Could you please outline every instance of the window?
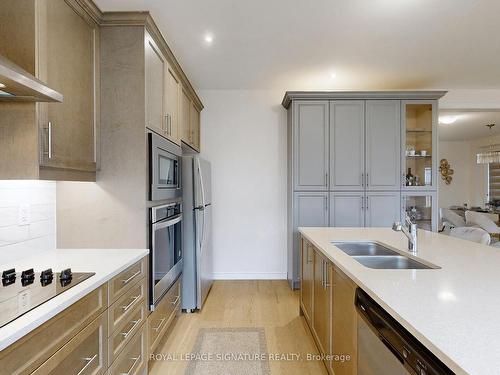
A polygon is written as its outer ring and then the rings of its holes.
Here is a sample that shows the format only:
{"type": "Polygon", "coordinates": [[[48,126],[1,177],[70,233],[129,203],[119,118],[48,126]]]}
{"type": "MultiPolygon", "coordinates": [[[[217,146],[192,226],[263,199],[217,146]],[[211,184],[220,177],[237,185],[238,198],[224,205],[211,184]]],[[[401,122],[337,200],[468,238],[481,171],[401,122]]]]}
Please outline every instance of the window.
{"type": "Polygon", "coordinates": [[[497,164],[489,164],[489,200],[491,201],[496,200],[500,200],[500,163],[495,163],[497,164]]]}

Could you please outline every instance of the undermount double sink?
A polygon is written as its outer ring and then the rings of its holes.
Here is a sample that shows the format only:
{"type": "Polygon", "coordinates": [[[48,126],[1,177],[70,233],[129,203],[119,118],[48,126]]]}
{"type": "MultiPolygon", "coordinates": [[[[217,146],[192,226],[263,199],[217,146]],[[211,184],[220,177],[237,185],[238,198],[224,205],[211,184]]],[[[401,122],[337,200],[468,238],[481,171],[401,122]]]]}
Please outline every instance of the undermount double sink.
{"type": "Polygon", "coordinates": [[[331,242],[338,248],[361,264],[369,268],[378,269],[435,269],[440,267],[434,266],[429,266],[413,259],[405,256],[387,247],[375,242],[331,242]]]}

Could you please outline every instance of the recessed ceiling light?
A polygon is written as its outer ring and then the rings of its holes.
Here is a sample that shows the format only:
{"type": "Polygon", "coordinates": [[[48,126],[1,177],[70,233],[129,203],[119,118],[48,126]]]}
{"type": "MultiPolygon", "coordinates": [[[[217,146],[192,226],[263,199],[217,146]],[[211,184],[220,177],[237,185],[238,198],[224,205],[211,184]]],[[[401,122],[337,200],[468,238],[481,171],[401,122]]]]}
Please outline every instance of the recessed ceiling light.
{"type": "Polygon", "coordinates": [[[452,124],[456,122],[458,118],[457,116],[442,116],[440,117],[439,118],[439,123],[442,124],[448,125],[452,124]]]}
{"type": "Polygon", "coordinates": [[[330,75],[331,78],[334,79],[338,76],[337,75],[335,72],[332,72],[330,75]]]}
{"type": "Polygon", "coordinates": [[[204,39],[205,42],[209,44],[211,44],[213,41],[213,35],[211,34],[205,34],[204,39]]]}

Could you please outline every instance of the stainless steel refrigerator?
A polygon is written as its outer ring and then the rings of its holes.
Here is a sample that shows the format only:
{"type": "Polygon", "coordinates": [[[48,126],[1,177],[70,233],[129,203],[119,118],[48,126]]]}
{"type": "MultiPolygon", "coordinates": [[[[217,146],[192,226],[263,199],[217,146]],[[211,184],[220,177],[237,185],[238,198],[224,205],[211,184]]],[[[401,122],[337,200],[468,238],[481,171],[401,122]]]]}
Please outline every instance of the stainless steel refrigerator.
{"type": "Polygon", "coordinates": [[[211,166],[209,162],[196,156],[184,156],[182,162],[183,202],[183,259],[182,290],[182,310],[192,311],[201,309],[213,283],[213,258],[212,235],[212,206],[211,183],[211,166]]]}

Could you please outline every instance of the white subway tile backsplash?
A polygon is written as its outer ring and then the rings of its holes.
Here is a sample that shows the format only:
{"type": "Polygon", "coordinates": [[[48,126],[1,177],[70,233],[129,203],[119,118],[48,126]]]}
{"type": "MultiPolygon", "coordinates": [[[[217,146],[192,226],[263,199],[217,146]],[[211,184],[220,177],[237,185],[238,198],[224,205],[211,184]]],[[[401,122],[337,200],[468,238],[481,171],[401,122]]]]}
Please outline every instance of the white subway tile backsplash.
{"type": "Polygon", "coordinates": [[[56,217],[56,183],[51,181],[42,181],[2,180],[0,184],[0,249],[1,253],[15,251],[18,255],[22,255],[24,249],[31,252],[39,250],[47,250],[55,247],[56,217]],[[19,217],[21,212],[25,212],[29,212],[27,225],[20,225],[19,217]]]}

